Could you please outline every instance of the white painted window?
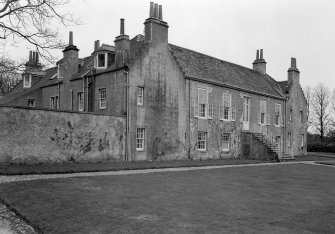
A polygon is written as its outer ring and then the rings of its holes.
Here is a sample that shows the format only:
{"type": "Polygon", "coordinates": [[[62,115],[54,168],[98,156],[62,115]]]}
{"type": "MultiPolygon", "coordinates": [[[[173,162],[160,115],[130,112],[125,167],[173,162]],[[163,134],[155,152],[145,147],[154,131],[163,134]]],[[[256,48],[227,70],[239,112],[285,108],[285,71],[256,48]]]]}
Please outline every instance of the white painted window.
{"type": "Polygon", "coordinates": [[[301,134],[301,147],[305,146],[304,145],[304,134],[301,134]]]}
{"type": "Polygon", "coordinates": [[[213,119],[214,112],[213,105],[214,104],[209,104],[208,107],[208,119],[213,119]]]}
{"type": "Polygon", "coordinates": [[[137,87],[137,105],[142,106],[144,105],[144,88],[142,87],[137,87]]]}
{"type": "Polygon", "coordinates": [[[219,119],[222,120],[223,120],[224,116],[224,110],[223,106],[220,105],[219,108],[219,119]]]}
{"type": "Polygon", "coordinates": [[[206,132],[202,131],[198,131],[198,150],[202,150],[202,151],[206,150],[206,132]]]}
{"type": "Polygon", "coordinates": [[[208,102],[208,93],[207,89],[203,88],[198,88],[198,99],[199,113],[199,117],[202,118],[206,118],[207,116],[207,112],[206,114],[208,102]]]}
{"type": "Polygon", "coordinates": [[[96,58],[96,62],[97,68],[107,68],[107,54],[103,53],[98,53],[100,54],[97,54],[96,58]]]}
{"type": "Polygon", "coordinates": [[[58,105],[60,105],[59,100],[59,96],[55,96],[55,108],[58,109],[59,109],[60,106],[58,105]]]}
{"type": "Polygon", "coordinates": [[[103,89],[99,89],[99,97],[100,95],[99,102],[99,108],[101,109],[105,109],[107,105],[106,98],[106,90],[104,87],[103,89]]]}
{"type": "Polygon", "coordinates": [[[281,119],[281,104],[275,104],[275,124],[276,126],[280,126],[281,124],[280,125],[281,119]]]}
{"type": "Polygon", "coordinates": [[[266,123],[266,111],[267,103],[266,101],[262,101],[261,99],[260,104],[259,122],[260,124],[265,125],[266,123]]]}
{"type": "Polygon", "coordinates": [[[223,95],[223,120],[225,120],[229,121],[230,119],[231,102],[231,94],[225,93],[223,95]]]}
{"type": "Polygon", "coordinates": [[[50,98],[50,107],[51,109],[55,109],[56,105],[54,104],[56,104],[55,99],[55,97],[53,96],[51,97],[50,98]]]}
{"type": "Polygon", "coordinates": [[[231,109],[231,121],[235,121],[236,119],[236,109],[237,108],[233,107],[231,109]]]}
{"type": "Polygon", "coordinates": [[[28,106],[31,107],[35,107],[35,99],[28,99],[28,106]]]}
{"type": "Polygon", "coordinates": [[[31,74],[24,74],[23,77],[23,87],[26,88],[30,88],[32,84],[32,78],[31,74]]]}
{"type": "Polygon", "coordinates": [[[228,133],[222,133],[222,150],[227,151],[231,150],[230,149],[230,134],[228,133]]]}
{"type": "Polygon", "coordinates": [[[63,78],[65,67],[63,64],[58,64],[57,67],[57,79],[63,79],[63,78]]]}
{"type": "Polygon", "coordinates": [[[136,135],[136,150],[141,151],[145,150],[144,149],[145,141],[145,128],[137,128],[136,135]]]}
{"type": "Polygon", "coordinates": [[[78,92],[78,111],[83,111],[84,109],[83,94],[83,92],[78,92]]]}
{"type": "Polygon", "coordinates": [[[292,138],[292,134],[290,133],[288,133],[288,147],[291,147],[292,138]]]}

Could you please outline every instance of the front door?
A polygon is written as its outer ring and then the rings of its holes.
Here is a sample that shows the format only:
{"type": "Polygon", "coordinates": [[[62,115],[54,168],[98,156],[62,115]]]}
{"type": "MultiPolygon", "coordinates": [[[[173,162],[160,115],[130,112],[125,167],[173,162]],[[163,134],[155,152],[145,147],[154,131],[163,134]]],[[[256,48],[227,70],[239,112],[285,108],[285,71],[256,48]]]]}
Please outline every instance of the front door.
{"type": "Polygon", "coordinates": [[[248,131],[249,131],[250,115],[250,98],[248,97],[243,97],[243,130],[248,131]]]}

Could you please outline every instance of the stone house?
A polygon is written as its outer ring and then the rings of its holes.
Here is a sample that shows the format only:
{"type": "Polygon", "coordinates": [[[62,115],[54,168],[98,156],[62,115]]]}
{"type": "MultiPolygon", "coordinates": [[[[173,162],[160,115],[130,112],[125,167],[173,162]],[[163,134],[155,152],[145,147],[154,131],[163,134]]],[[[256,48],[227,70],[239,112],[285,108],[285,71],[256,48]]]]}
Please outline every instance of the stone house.
{"type": "Polygon", "coordinates": [[[126,135],[125,160],[181,159],[186,157],[200,159],[223,157],[271,158],[282,159],[306,154],[307,106],[299,81],[299,71],[296,65],[296,59],[292,58],[287,81],[278,82],[266,73],[266,62],[263,56],[263,50],[258,50],[252,69],[228,62],[168,43],[168,24],[163,19],[162,5],[150,3],[150,16],[144,23],[144,35],[138,35],[131,39],[125,34],[124,19],[120,21],[120,35],[115,38],[113,47],[95,40],[93,54],[79,59],[79,50],[74,44],[72,31],[70,32],[68,45],[63,51],[63,58],[57,62],[57,66],[43,70],[37,53],[31,51],[22,82],[12,92],[0,100],[0,104],[10,106],[26,106],[39,109],[44,108],[80,112],[91,112],[106,115],[124,116],[126,120],[126,135]]]}

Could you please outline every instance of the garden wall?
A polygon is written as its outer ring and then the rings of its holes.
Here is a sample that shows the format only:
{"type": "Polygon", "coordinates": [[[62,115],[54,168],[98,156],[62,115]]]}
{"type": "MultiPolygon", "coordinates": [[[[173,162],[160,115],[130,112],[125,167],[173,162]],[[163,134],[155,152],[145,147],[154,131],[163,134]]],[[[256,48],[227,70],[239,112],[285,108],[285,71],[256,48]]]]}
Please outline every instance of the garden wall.
{"type": "Polygon", "coordinates": [[[28,163],[32,164],[41,163],[58,163],[71,161],[74,162],[95,162],[115,160],[120,161],[124,159],[125,153],[125,130],[126,122],[123,116],[119,117],[93,114],[89,113],[80,113],[61,111],[56,111],[15,107],[8,107],[0,106],[0,163],[28,163]]]}

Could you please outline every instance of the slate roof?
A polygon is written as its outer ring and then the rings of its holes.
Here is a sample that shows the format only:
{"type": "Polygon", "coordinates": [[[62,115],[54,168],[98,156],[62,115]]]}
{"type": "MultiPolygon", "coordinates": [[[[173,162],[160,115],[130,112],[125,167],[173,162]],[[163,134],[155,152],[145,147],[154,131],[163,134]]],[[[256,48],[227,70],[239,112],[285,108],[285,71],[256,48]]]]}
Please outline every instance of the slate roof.
{"type": "Polygon", "coordinates": [[[281,88],[283,92],[284,94],[285,92],[285,94],[289,92],[288,80],[287,82],[287,80],[285,81],[279,81],[278,83],[281,88]]]}
{"type": "Polygon", "coordinates": [[[184,73],[186,77],[194,78],[206,81],[210,81],[251,91],[274,96],[279,98],[283,98],[283,94],[281,91],[279,86],[275,80],[268,75],[264,75],[251,69],[206,55],[187,49],[175,45],[169,44],[170,49],[173,55],[176,59],[184,73]]]}
{"type": "Polygon", "coordinates": [[[56,78],[51,80],[49,79],[57,73],[57,67],[52,67],[54,68],[50,68],[45,71],[45,75],[30,88],[23,88],[23,81],[22,81],[9,93],[0,99],[0,104],[6,104],[20,97],[26,96],[27,95],[31,93],[44,86],[50,85],[51,84],[55,84],[58,82],[56,78]]]}

